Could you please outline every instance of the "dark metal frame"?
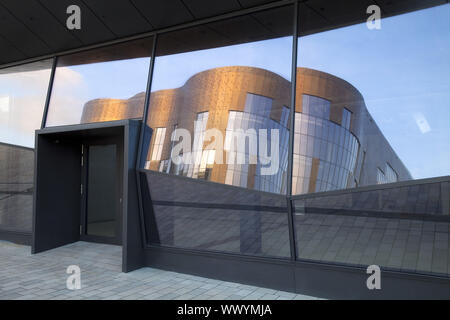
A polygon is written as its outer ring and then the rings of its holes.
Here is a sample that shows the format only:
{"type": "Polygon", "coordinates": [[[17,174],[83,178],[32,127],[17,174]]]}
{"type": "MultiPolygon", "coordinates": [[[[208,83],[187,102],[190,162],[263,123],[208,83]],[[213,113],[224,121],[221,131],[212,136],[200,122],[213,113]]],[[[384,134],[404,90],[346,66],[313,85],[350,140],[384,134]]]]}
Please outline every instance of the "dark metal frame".
{"type": "MultiPolygon", "coordinates": [[[[158,36],[156,33],[153,37],[153,43],[148,74],[148,77],[144,105],[144,109],[141,126],[139,132],[139,140],[138,149],[135,168],[138,169],[142,167],[142,157],[143,147],[145,135],[145,130],[147,125],[151,90],[153,75],[155,60],[156,49],[158,36]]],[[[139,215],[141,224],[142,242],[143,247],[145,247],[147,243],[147,234],[145,228],[145,221],[143,205],[142,196],[142,190],[141,181],[138,170],[135,171],[138,195],[139,215]]]]}
{"type": "Polygon", "coordinates": [[[48,110],[50,102],[53,86],[55,75],[57,65],[58,57],[54,55],[53,59],[51,72],[48,87],[47,94],[44,107],[40,129],[41,129],[45,128],[48,114],[48,110]]]}
{"type": "Polygon", "coordinates": [[[415,274],[401,271],[387,270],[382,269],[382,290],[368,290],[366,286],[367,275],[366,268],[359,266],[301,260],[293,261],[286,259],[276,259],[264,257],[212,252],[178,248],[152,246],[145,251],[146,265],[166,270],[215,278],[221,280],[237,282],[318,297],[332,299],[448,299],[449,295],[450,278],[446,278],[433,275],[415,274]]]}
{"type": "Polygon", "coordinates": [[[294,7],[293,36],[291,81],[291,101],[290,124],[288,148],[288,160],[287,181],[287,199],[289,234],[290,243],[291,259],[295,261],[297,257],[296,240],[294,224],[294,210],[292,201],[290,198],[292,195],[292,184],[293,162],[294,141],[295,129],[295,120],[296,98],[297,62],[298,38],[298,24],[299,6],[297,1],[294,7]]]}
{"type": "Polygon", "coordinates": [[[81,203],[80,190],[81,176],[80,178],[81,143],[87,139],[95,142],[98,138],[111,137],[109,133],[114,134],[116,143],[121,144],[120,151],[122,155],[122,167],[119,173],[122,181],[121,197],[122,223],[120,223],[122,230],[122,271],[127,272],[143,266],[140,262],[143,258],[141,240],[137,241],[140,235],[140,226],[137,207],[138,197],[134,172],[138,145],[140,121],[128,119],[115,121],[53,127],[49,127],[36,131],[36,151],[34,177],[36,184],[36,190],[33,196],[33,221],[31,238],[32,254],[37,253],[80,240],[79,228],[81,203]],[[59,197],[54,197],[54,188],[64,188],[59,197]],[[61,174],[69,175],[60,180],[61,174]],[[59,161],[53,161],[55,156],[58,157],[59,161]],[[71,164],[68,170],[66,163],[71,164]]]}

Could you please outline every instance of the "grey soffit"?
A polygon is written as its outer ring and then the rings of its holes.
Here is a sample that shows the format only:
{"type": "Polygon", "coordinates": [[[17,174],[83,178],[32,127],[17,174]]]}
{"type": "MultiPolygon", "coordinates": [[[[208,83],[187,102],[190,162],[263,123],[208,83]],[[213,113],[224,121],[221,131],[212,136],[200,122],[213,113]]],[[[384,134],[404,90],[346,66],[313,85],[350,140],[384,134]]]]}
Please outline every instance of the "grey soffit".
{"type": "MultiPolygon", "coordinates": [[[[9,0],[0,0],[0,65],[56,53],[148,32],[226,13],[234,12],[243,9],[274,2],[280,2],[280,0],[122,0],[29,0],[25,1],[9,0]],[[81,8],[82,18],[82,30],[69,31],[65,26],[67,17],[66,8],[73,3],[81,8]]],[[[345,2],[345,6],[339,5],[340,1],[332,0],[308,0],[300,2],[307,5],[311,9],[309,22],[312,32],[355,22],[350,11],[359,10],[362,4],[374,2],[369,0],[349,0],[345,2]]],[[[448,3],[448,0],[375,0],[381,6],[384,14],[392,15],[441,4],[448,3]]]]}
{"type": "Polygon", "coordinates": [[[270,2],[275,2],[275,0],[144,0],[31,0],[24,1],[9,0],[0,0],[0,65],[13,62],[69,50],[135,35],[192,21],[197,19],[206,18],[270,2]],[[81,8],[82,20],[82,30],[69,30],[65,27],[67,16],[66,10],[69,5],[77,5],[81,8]]]}

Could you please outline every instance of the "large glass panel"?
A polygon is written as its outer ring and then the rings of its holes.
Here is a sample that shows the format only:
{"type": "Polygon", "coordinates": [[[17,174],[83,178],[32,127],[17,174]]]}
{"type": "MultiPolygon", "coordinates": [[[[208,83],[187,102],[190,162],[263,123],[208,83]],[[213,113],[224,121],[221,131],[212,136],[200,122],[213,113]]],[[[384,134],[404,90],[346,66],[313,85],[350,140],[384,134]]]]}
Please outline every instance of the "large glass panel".
{"type": "Polygon", "coordinates": [[[0,70],[0,229],[12,229],[22,231],[31,232],[34,164],[34,152],[35,130],[40,128],[51,71],[52,59],[0,70]]]}
{"type": "MultiPolygon", "coordinates": [[[[300,31],[297,72],[297,100],[296,113],[307,114],[310,120],[321,118],[332,125],[334,129],[329,139],[337,148],[331,159],[321,159],[313,149],[307,148],[306,157],[317,161],[319,168],[322,161],[331,161],[336,168],[337,179],[326,181],[332,185],[331,189],[361,186],[441,176],[450,175],[450,128],[448,124],[450,105],[450,37],[447,31],[450,26],[450,5],[444,5],[385,18],[383,13],[395,10],[387,3],[381,5],[380,29],[373,28],[366,12],[371,2],[364,1],[340,8],[331,2],[313,0],[300,5],[299,18],[300,31]],[[357,168],[355,158],[361,158],[364,152],[366,160],[357,168]],[[332,21],[339,25],[351,25],[343,28],[336,28],[332,21]],[[357,146],[347,152],[348,144],[357,146]],[[386,178],[381,179],[380,169],[386,178]],[[342,169],[350,174],[342,175],[342,169]]],[[[298,126],[295,131],[317,136],[322,139],[321,134],[310,125],[307,129],[298,126]]],[[[310,189],[300,192],[306,193],[315,191],[313,174],[310,189]]],[[[300,193],[294,184],[293,189],[294,194],[300,193]]],[[[411,9],[404,3],[405,10],[411,9]]],[[[295,144],[303,143],[296,139],[295,144]]]]}
{"type": "Polygon", "coordinates": [[[292,47],[293,7],[287,6],[160,35],[158,39],[147,124],[154,129],[150,143],[145,172],[154,211],[146,213],[147,221],[153,221],[158,228],[159,240],[149,234],[150,242],[166,245],[264,255],[289,256],[289,238],[285,200],[289,131],[292,47]],[[157,128],[166,128],[166,138],[161,146],[157,128]]]}
{"type": "MultiPolygon", "coordinates": [[[[393,16],[394,11],[403,6],[405,10],[412,10],[407,1],[395,6],[380,1],[380,29],[374,28],[366,11],[372,1],[352,1],[353,5],[338,7],[337,3],[312,0],[300,5],[300,30],[297,72],[296,111],[301,117],[318,118],[311,110],[316,106],[307,95],[328,101],[330,113],[324,120],[330,130],[327,138],[315,131],[315,135],[331,144],[326,157],[307,152],[305,157],[318,165],[319,175],[311,174],[307,189],[294,186],[295,215],[294,219],[298,258],[318,261],[366,266],[374,264],[382,268],[450,276],[450,244],[449,240],[450,212],[450,128],[448,121],[450,114],[450,8],[448,4],[393,16]],[[313,194],[313,192],[330,190],[335,192],[313,194]],[[363,186],[353,190],[336,190],[363,186]],[[321,186],[313,188],[322,179],[321,186]]],[[[313,135],[309,126],[305,134],[313,135]]],[[[295,132],[304,131],[301,125],[295,132]]]]}
{"type": "Polygon", "coordinates": [[[182,164],[172,164],[170,173],[177,172],[189,177],[198,178],[197,170],[190,170],[185,168],[198,166],[212,138],[204,139],[204,131],[209,130],[210,136],[216,129],[224,148],[215,154],[215,161],[210,170],[209,181],[241,186],[244,179],[248,188],[281,193],[286,191],[287,150],[289,106],[292,39],[289,19],[292,15],[292,7],[258,13],[159,36],[149,111],[148,125],[153,128],[167,127],[167,138],[162,149],[162,158],[154,157],[157,136],[153,135],[145,168],[159,171],[161,161],[172,161],[171,156],[172,147],[177,148],[173,143],[174,124],[177,124],[177,133],[188,130],[190,137],[189,149],[184,151],[182,164]],[[278,133],[276,150],[271,149],[272,132],[278,133]],[[240,172],[235,179],[226,179],[230,171],[240,172]],[[209,115],[202,120],[198,118],[199,113],[209,115]],[[238,27],[246,28],[247,32],[241,33],[238,27]],[[256,184],[256,177],[261,177],[260,183],[256,184]]]}
{"type": "Polygon", "coordinates": [[[151,52],[153,42],[152,37],[105,47],[59,57],[56,70],[46,125],[51,126],[97,122],[134,118],[142,118],[151,52]]]}

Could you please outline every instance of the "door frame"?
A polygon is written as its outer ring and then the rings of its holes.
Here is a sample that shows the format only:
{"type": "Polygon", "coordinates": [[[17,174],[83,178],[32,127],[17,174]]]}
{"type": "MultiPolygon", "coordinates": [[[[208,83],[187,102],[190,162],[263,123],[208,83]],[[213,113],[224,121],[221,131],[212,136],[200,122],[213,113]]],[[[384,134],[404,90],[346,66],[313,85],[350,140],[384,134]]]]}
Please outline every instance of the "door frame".
{"type": "Polygon", "coordinates": [[[139,120],[128,119],[115,121],[48,127],[36,131],[33,206],[32,239],[31,253],[35,254],[80,241],[80,219],[81,201],[80,197],[81,173],[81,142],[90,139],[110,137],[116,139],[122,146],[123,169],[121,176],[123,180],[122,205],[123,212],[121,245],[122,249],[122,272],[129,272],[145,266],[144,241],[144,213],[140,204],[140,193],[137,167],[144,161],[153,130],[139,120]],[[146,138],[141,151],[139,142],[142,131],[146,138]]]}
{"type": "Polygon", "coordinates": [[[123,203],[123,142],[113,138],[106,137],[102,138],[88,139],[82,141],[81,146],[81,176],[80,221],[80,241],[111,244],[122,245],[122,239],[123,203]],[[100,145],[116,145],[116,175],[117,179],[116,194],[115,198],[116,204],[115,231],[115,236],[111,237],[92,235],[87,234],[87,225],[88,211],[87,211],[89,183],[88,184],[89,171],[89,148],[92,146],[97,146],[100,145]]]}

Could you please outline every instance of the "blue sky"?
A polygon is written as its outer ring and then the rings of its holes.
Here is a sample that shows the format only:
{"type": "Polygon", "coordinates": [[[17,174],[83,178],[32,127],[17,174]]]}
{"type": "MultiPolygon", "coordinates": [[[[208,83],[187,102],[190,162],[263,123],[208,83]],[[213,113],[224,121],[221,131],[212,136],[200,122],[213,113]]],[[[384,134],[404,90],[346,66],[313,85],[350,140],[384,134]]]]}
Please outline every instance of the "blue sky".
{"type": "Polygon", "coordinates": [[[257,67],[272,71],[289,80],[291,77],[291,67],[292,37],[285,37],[276,39],[212,49],[191,52],[159,57],[156,59],[153,82],[152,83],[152,91],[180,87],[192,76],[196,73],[210,69],[227,66],[248,66],[257,67]]]}

